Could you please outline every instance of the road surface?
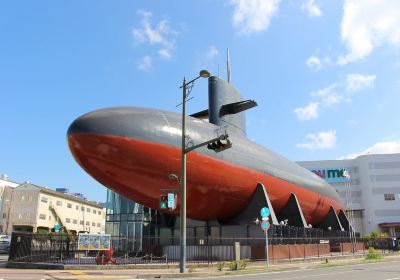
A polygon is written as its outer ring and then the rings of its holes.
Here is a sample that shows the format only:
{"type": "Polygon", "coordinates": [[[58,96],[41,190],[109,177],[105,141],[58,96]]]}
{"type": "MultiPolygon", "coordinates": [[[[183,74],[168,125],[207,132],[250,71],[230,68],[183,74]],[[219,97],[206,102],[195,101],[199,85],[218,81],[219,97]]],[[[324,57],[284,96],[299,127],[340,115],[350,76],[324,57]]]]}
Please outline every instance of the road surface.
{"type": "MultiPolygon", "coordinates": [[[[291,271],[273,272],[227,276],[222,275],[218,276],[214,276],[203,274],[205,277],[176,277],[177,273],[177,269],[163,270],[155,269],[153,275],[146,276],[142,270],[74,270],[46,270],[10,269],[0,268],[0,280],[27,280],[56,279],[60,280],[91,279],[154,279],[156,273],[160,273],[161,277],[166,279],[167,274],[172,273],[169,278],[176,279],[215,279],[256,280],[318,280],[322,279],[327,280],[339,280],[343,279],[350,280],[400,280],[400,260],[393,261],[353,265],[328,267],[321,268],[305,269],[291,271]]],[[[215,269],[210,269],[210,272],[215,273],[215,269]]]]}

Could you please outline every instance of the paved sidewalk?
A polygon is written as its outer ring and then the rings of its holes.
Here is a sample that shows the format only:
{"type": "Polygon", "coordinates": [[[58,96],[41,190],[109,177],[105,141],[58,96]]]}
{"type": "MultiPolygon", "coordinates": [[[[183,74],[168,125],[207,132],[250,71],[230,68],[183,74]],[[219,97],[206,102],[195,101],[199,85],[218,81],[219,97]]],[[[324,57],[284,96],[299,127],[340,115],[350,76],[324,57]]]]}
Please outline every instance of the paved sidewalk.
{"type": "MultiPolygon", "coordinates": [[[[213,265],[188,265],[186,273],[179,273],[179,269],[178,265],[171,265],[168,267],[165,265],[115,265],[95,266],[91,265],[87,266],[56,265],[46,267],[42,264],[38,263],[23,267],[20,263],[8,263],[7,267],[13,268],[42,269],[53,269],[54,273],[62,271],[75,271],[84,274],[92,274],[100,270],[108,271],[107,274],[112,273],[120,273],[125,272],[138,278],[178,278],[201,277],[217,276],[275,271],[280,271],[299,270],[313,268],[318,268],[347,265],[361,263],[366,263],[365,256],[361,255],[349,255],[343,256],[328,257],[323,259],[317,259],[281,261],[269,264],[268,269],[265,261],[255,262],[248,262],[245,270],[229,271],[229,262],[225,262],[224,270],[218,271],[216,263],[213,265]]],[[[386,254],[382,262],[386,262],[394,260],[400,260],[400,253],[393,253],[391,254],[386,254]]]]}

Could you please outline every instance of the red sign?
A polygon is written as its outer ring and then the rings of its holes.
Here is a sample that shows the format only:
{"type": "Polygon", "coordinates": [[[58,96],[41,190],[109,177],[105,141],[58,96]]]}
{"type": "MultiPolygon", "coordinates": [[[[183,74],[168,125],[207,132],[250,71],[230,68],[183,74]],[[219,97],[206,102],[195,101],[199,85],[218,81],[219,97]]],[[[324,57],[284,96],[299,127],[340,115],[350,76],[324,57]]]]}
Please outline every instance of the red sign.
{"type": "Polygon", "coordinates": [[[268,231],[270,227],[270,223],[266,220],[263,220],[261,223],[261,229],[264,231],[268,231]]]}

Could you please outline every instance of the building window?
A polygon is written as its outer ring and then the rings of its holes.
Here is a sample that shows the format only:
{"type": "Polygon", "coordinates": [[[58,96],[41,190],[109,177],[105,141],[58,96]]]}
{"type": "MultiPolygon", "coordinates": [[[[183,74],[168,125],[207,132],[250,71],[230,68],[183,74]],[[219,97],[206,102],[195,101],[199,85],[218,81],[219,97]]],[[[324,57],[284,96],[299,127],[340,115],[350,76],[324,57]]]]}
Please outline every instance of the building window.
{"type": "Polygon", "coordinates": [[[72,208],[72,204],[71,203],[67,203],[67,208],[72,208]]]}
{"type": "Polygon", "coordinates": [[[46,215],[44,214],[40,214],[39,217],[39,219],[44,220],[46,219],[46,215]]]}
{"type": "Polygon", "coordinates": [[[76,210],[80,209],[79,208],[77,204],[76,206],[76,210]]]}
{"type": "Polygon", "coordinates": [[[90,208],[85,209],[88,211],[86,212],[90,212],[90,208]]]}
{"type": "Polygon", "coordinates": [[[73,222],[73,224],[77,224],[77,220],[74,219],[73,222]]]}
{"type": "Polygon", "coordinates": [[[66,218],[66,223],[70,223],[70,218],[66,218]]]}
{"type": "Polygon", "coordinates": [[[97,227],[100,227],[100,223],[97,223],[97,227]]]}
{"type": "Polygon", "coordinates": [[[61,201],[57,201],[56,204],[58,206],[62,206],[62,202],[61,201]]]}
{"type": "Polygon", "coordinates": [[[46,203],[48,202],[48,198],[46,197],[41,197],[41,202],[46,203]]]}
{"type": "Polygon", "coordinates": [[[93,221],[92,224],[93,227],[96,225],[93,221]]]}
{"type": "Polygon", "coordinates": [[[85,209],[82,205],[81,207],[81,211],[85,211],[85,209]]]}
{"type": "Polygon", "coordinates": [[[395,194],[384,194],[384,197],[385,201],[391,201],[395,200],[395,194]]]}
{"type": "Polygon", "coordinates": [[[80,225],[84,225],[84,221],[80,220],[80,225]]]}
{"type": "Polygon", "coordinates": [[[98,215],[101,215],[102,213],[102,211],[100,210],[98,210],[98,215]]]}
{"type": "Polygon", "coordinates": [[[90,222],[86,222],[86,226],[90,226],[90,222]]]}

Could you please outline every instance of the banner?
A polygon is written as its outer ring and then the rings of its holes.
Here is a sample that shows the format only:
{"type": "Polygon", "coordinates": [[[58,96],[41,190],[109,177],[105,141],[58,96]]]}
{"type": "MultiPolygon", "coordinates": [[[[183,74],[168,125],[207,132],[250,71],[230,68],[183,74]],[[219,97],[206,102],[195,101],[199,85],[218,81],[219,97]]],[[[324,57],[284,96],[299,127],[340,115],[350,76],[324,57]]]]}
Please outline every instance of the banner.
{"type": "Polygon", "coordinates": [[[78,236],[78,250],[110,250],[111,236],[110,234],[96,234],[84,233],[80,233],[78,236]]]}

